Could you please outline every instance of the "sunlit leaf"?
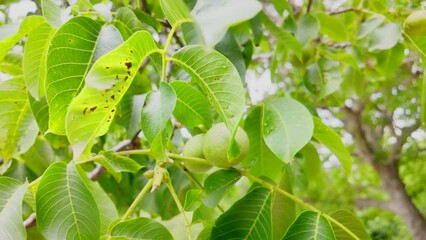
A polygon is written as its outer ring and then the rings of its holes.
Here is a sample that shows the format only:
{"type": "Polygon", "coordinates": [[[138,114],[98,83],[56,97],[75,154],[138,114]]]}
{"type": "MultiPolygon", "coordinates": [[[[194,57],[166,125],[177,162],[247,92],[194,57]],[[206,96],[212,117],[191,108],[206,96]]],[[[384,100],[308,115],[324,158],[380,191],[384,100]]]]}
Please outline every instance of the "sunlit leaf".
{"type": "Polygon", "coordinates": [[[326,125],[318,118],[314,116],[313,120],[314,120],[315,129],[314,127],[313,137],[321,143],[328,147],[331,151],[339,160],[345,170],[346,173],[349,174],[351,170],[352,163],[352,159],[348,150],[343,143],[341,139],[336,132],[326,125]]]}
{"type": "Polygon", "coordinates": [[[32,146],[37,136],[38,132],[37,124],[31,112],[27,96],[25,84],[23,78],[19,77],[0,82],[0,155],[3,159],[8,160],[14,155],[25,152],[32,146]]]}
{"type": "MultiPolygon", "coordinates": [[[[7,53],[20,39],[26,35],[31,31],[36,28],[40,25],[44,23],[45,21],[42,16],[37,16],[33,15],[25,18],[20,25],[19,30],[15,33],[5,38],[0,41],[0,60],[1,60],[5,57],[7,53]]],[[[2,26],[2,28],[0,28],[0,31],[4,31],[2,30],[7,26],[2,26]]]]}
{"type": "Polygon", "coordinates": [[[198,0],[191,13],[195,21],[197,22],[202,34],[206,45],[209,46],[213,46],[219,42],[224,37],[227,30],[230,26],[249,19],[255,16],[262,8],[262,4],[255,0],[228,0],[224,1],[198,0]],[[234,10],[238,9],[238,11],[234,10]]]}
{"type": "Polygon", "coordinates": [[[26,231],[22,219],[22,201],[27,188],[27,183],[23,184],[17,180],[9,177],[0,177],[0,234],[1,238],[5,240],[26,239],[26,231]]]}
{"type": "MultiPolygon", "coordinates": [[[[322,164],[318,153],[316,148],[311,144],[309,143],[300,151],[303,156],[304,160],[303,165],[303,169],[306,177],[309,181],[309,183],[316,183],[317,180],[318,182],[318,177],[320,176],[322,169],[322,164]]],[[[316,118],[314,116],[314,123],[316,122],[316,118]]],[[[315,136],[315,129],[314,131],[314,138],[315,136]]],[[[316,124],[315,127],[317,126],[316,124]]]]}
{"type": "Polygon", "coordinates": [[[188,8],[182,0],[160,0],[160,4],[163,11],[167,19],[173,27],[176,23],[180,22],[191,21],[192,21],[192,18],[188,8]]]}
{"type": "Polygon", "coordinates": [[[219,202],[227,189],[240,179],[241,175],[239,172],[231,169],[227,170],[223,169],[215,172],[209,175],[206,179],[204,183],[204,187],[205,189],[206,195],[203,199],[204,205],[211,207],[215,207],[219,202]]]}
{"type": "Polygon", "coordinates": [[[399,24],[395,23],[388,23],[376,29],[370,34],[369,41],[369,51],[380,50],[384,50],[389,49],[395,46],[401,38],[401,27],[399,24]],[[382,37],[385,36],[387,37],[382,37]]]}
{"type": "Polygon", "coordinates": [[[202,192],[201,190],[197,189],[190,189],[186,194],[184,205],[184,209],[187,211],[193,211],[199,207],[202,203],[201,203],[200,199],[202,192]]]}
{"type": "Polygon", "coordinates": [[[12,76],[19,76],[23,75],[22,64],[22,56],[19,54],[10,53],[6,55],[2,61],[0,61],[0,71],[4,73],[8,74],[12,76]]]}
{"type": "Polygon", "coordinates": [[[49,106],[49,130],[56,134],[65,135],[65,121],[67,111],[72,100],[78,92],[89,69],[95,51],[96,45],[101,28],[100,23],[85,17],[76,17],[66,23],[56,32],[51,41],[47,57],[47,62],[46,95],[49,106]],[[75,35],[76,31],[80,34],[75,35]]]}
{"type": "MultiPolygon", "coordinates": [[[[273,239],[278,240],[282,238],[285,234],[287,230],[296,218],[296,206],[295,202],[291,199],[275,191],[272,198],[272,223],[273,239]]],[[[291,194],[292,192],[291,180],[292,175],[291,170],[288,165],[284,167],[285,171],[279,183],[279,187],[284,190],[291,194]]]]}
{"type": "Polygon", "coordinates": [[[364,38],[382,24],[385,19],[385,17],[381,15],[373,15],[375,16],[362,23],[359,29],[358,35],[357,38],[360,39],[364,38]]]}
{"type": "Polygon", "coordinates": [[[109,239],[113,240],[124,239],[148,239],[152,240],[156,239],[167,240],[173,240],[173,238],[169,231],[161,224],[151,219],[139,217],[134,219],[123,221],[117,224],[112,228],[109,239]]]}
{"type": "Polygon", "coordinates": [[[54,0],[41,0],[41,4],[42,10],[43,15],[49,25],[57,29],[61,27],[64,22],[61,17],[62,10],[59,5],[58,6],[54,0]]]}
{"type": "Polygon", "coordinates": [[[314,127],[312,117],[308,110],[300,103],[290,98],[280,98],[276,99],[273,99],[265,103],[263,115],[263,134],[265,142],[275,155],[285,162],[291,161],[294,156],[302,147],[308,143],[312,136],[314,127]]]}
{"type": "Polygon", "coordinates": [[[336,239],[331,226],[327,219],[318,213],[311,211],[305,211],[300,214],[290,227],[285,235],[282,239],[285,240],[315,239],[320,240],[334,240],[336,239]]]}
{"type": "Polygon", "coordinates": [[[257,239],[268,240],[272,239],[272,225],[271,212],[272,192],[268,189],[255,184],[244,197],[233,204],[231,208],[221,215],[216,221],[211,233],[211,240],[220,239],[257,239]]]}
{"type": "Polygon", "coordinates": [[[107,54],[98,59],[91,69],[86,78],[86,84],[79,94],[71,103],[67,116],[67,135],[73,148],[75,158],[79,156],[95,137],[106,133],[113,119],[117,105],[129,87],[139,67],[144,59],[154,51],[157,47],[150,34],[144,31],[140,31],[134,35],[121,45],[107,54]]]}
{"type": "Polygon", "coordinates": [[[338,20],[336,17],[328,15],[324,13],[319,13],[315,15],[318,20],[320,24],[320,32],[326,35],[335,41],[339,42],[348,40],[348,35],[345,27],[342,22],[342,21],[338,20]]]}
{"type": "Polygon", "coordinates": [[[46,74],[47,62],[47,51],[52,37],[55,31],[49,24],[43,23],[33,30],[32,30],[28,36],[28,39],[24,49],[24,55],[23,66],[25,82],[29,92],[37,101],[44,95],[45,87],[46,74]]]}
{"type": "Polygon", "coordinates": [[[177,99],[176,106],[173,113],[177,120],[189,128],[199,127],[201,126],[207,129],[211,127],[212,123],[213,115],[208,101],[204,95],[198,90],[194,87],[187,83],[183,81],[175,81],[170,84],[176,92],[177,99]]]}
{"type": "Polygon", "coordinates": [[[120,31],[122,36],[124,40],[126,40],[134,33],[141,30],[145,30],[145,29],[142,23],[136,16],[134,12],[130,9],[126,7],[122,7],[117,10],[116,15],[113,22],[114,26],[120,31]]]}
{"type": "Polygon", "coordinates": [[[63,162],[56,162],[49,167],[43,175],[39,183],[36,194],[36,204],[37,224],[39,229],[47,239],[66,239],[70,238],[87,239],[99,239],[100,235],[100,220],[98,208],[94,198],[82,179],[82,177],[87,177],[73,163],[67,164],[63,162]]]}

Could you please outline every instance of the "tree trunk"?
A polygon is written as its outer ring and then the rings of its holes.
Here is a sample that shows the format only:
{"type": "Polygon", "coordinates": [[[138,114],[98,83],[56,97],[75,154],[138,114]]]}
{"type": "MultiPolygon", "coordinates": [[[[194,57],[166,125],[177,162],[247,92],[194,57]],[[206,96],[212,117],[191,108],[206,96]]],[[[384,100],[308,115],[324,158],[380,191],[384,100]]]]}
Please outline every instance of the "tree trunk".
{"type": "Polygon", "coordinates": [[[406,191],[405,186],[401,179],[399,175],[397,164],[385,165],[380,163],[372,164],[376,170],[381,177],[383,189],[390,195],[390,201],[388,207],[394,212],[400,216],[406,224],[414,239],[418,240],[422,240],[426,239],[426,220],[423,216],[419,210],[414,204],[409,196],[406,191]]]}

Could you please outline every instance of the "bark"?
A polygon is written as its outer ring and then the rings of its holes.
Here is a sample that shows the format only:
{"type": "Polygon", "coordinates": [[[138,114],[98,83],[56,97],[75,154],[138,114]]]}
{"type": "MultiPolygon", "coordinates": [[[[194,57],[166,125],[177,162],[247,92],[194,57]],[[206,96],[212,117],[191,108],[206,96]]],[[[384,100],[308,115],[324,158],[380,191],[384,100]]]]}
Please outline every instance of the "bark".
{"type": "MultiPolygon", "coordinates": [[[[380,139],[372,139],[370,134],[368,133],[369,129],[363,125],[361,115],[362,109],[353,109],[346,107],[342,110],[345,112],[345,124],[349,132],[353,135],[356,145],[357,153],[360,158],[374,167],[381,179],[383,190],[390,196],[390,200],[384,204],[380,204],[380,207],[390,210],[399,215],[406,224],[414,239],[418,240],[422,240],[426,239],[426,219],[415,205],[407,192],[404,184],[399,174],[398,167],[398,162],[401,156],[403,146],[411,132],[417,129],[419,126],[418,124],[402,129],[402,134],[397,137],[397,141],[394,145],[389,157],[385,159],[379,159],[377,153],[382,152],[384,149],[377,145],[380,139]]],[[[362,203],[368,203],[367,200],[362,203]]]]}

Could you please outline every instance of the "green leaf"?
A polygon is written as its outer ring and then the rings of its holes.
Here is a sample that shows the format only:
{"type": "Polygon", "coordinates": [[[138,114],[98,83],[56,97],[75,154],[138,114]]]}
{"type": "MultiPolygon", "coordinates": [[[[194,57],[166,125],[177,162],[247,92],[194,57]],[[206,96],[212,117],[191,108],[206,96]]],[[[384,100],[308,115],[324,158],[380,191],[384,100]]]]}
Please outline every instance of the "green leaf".
{"type": "Polygon", "coordinates": [[[256,176],[266,176],[271,179],[275,181],[279,179],[281,175],[282,171],[283,163],[269,148],[266,144],[264,139],[263,124],[264,119],[263,114],[264,107],[260,106],[252,109],[248,114],[244,124],[244,129],[249,137],[250,145],[250,150],[249,155],[245,161],[249,161],[248,165],[250,173],[256,176]]]}
{"type": "Polygon", "coordinates": [[[100,218],[100,236],[107,234],[109,225],[116,219],[119,217],[117,210],[114,204],[110,198],[107,194],[102,188],[98,182],[94,182],[86,178],[82,179],[95,199],[96,204],[99,210],[100,218]]]}
{"type": "Polygon", "coordinates": [[[139,217],[139,218],[129,220],[121,222],[115,225],[112,229],[110,234],[111,238],[109,239],[140,239],[153,240],[157,239],[166,240],[173,240],[173,238],[169,231],[161,224],[151,219],[139,217]]]}
{"type": "Polygon", "coordinates": [[[285,44],[286,49],[293,51],[296,56],[300,59],[302,59],[302,46],[300,42],[295,37],[285,30],[284,29],[277,26],[275,24],[265,13],[262,12],[258,14],[261,17],[262,23],[266,26],[264,27],[270,31],[272,35],[274,35],[277,40],[280,41],[284,42],[285,44]]]}
{"type": "Polygon", "coordinates": [[[101,28],[100,23],[85,17],[76,17],[64,24],[55,34],[52,39],[50,47],[48,51],[47,62],[46,95],[49,106],[49,130],[56,134],[65,135],[65,122],[67,111],[71,102],[83,84],[83,80],[87,73],[93,57],[101,28]],[[75,35],[76,31],[80,34],[75,35]]]}
{"type": "MultiPolygon", "coordinates": [[[[141,118],[141,114],[142,108],[144,104],[146,95],[132,95],[127,94],[123,98],[120,103],[121,115],[117,122],[118,123],[126,128],[127,136],[130,140],[139,132],[141,124],[140,125],[141,118]]],[[[129,90],[133,87],[130,86],[129,90]]]]}
{"type": "MultiPolygon", "coordinates": [[[[26,35],[31,31],[36,28],[40,25],[44,23],[45,21],[41,16],[37,16],[33,15],[33,16],[26,17],[22,22],[20,26],[18,31],[12,35],[5,38],[0,41],[0,60],[3,60],[7,53],[20,39],[26,35]]],[[[0,28],[0,32],[4,30],[0,28]]]]}
{"type": "Polygon", "coordinates": [[[99,161],[110,173],[112,173],[113,177],[119,182],[121,181],[121,172],[128,172],[135,173],[139,171],[142,167],[142,166],[137,163],[137,162],[130,158],[118,155],[113,151],[101,151],[99,154],[103,156],[99,161]]]}
{"type": "Polygon", "coordinates": [[[207,195],[203,198],[203,202],[206,206],[214,208],[219,202],[227,189],[230,187],[240,179],[241,175],[238,171],[231,169],[223,169],[215,172],[209,175],[206,179],[204,183],[204,188],[207,195]]]}
{"type": "Polygon", "coordinates": [[[62,11],[61,7],[57,5],[55,1],[51,0],[42,0],[41,3],[42,10],[43,16],[48,24],[56,29],[60,28],[64,22],[62,21],[61,16],[62,11]]]}
{"type": "Polygon", "coordinates": [[[44,95],[45,87],[47,63],[47,51],[50,44],[51,39],[55,31],[49,24],[43,23],[29,33],[27,42],[26,42],[24,50],[23,68],[24,74],[24,78],[29,92],[37,101],[44,95]]]}
{"type": "Polygon", "coordinates": [[[331,128],[325,125],[319,118],[315,117],[313,118],[315,127],[314,129],[313,136],[316,140],[328,147],[331,151],[339,160],[345,170],[346,174],[350,174],[352,163],[352,159],[349,152],[343,143],[340,137],[331,128]]]}
{"type": "Polygon", "coordinates": [[[216,221],[211,234],[211,240],[220,239],[257,239],[268,240],[272,239],[271,205],[272,199],[272,192],[268,189],[255,184],[244,197],[232,205],[231,208],[221,215],[216,221]]]}
{"type": "MultiPolygon", "coordinates": [[[[242,50],[241,51],[240,47],[232,33],[228,30],[227,32],[220,42],[216,43],[215,49],[226,57],[231,61],[238,71],[241,79],[244,81],[246,72],[246,66],[242,50]]],[[[251,60],[251,55],[250,58],[249,60],[251,60]]]]}
{"type": "Polygon", "coordinates": [[[46,169],[55,161],[55,156],[52,148],[48,142],[42,138],[38,137],[33,145],[28,151],[24,153],[21,157],[24,161],[25,165],[33,172],[38,176],[41,176],[46,169]]]}
{"type": "Polygon", "coordinates": [[[332,39],[333,40],[337,42],[347,41],[348,39],[348,35],[346,30],[347,28],[343,25],[342,21],[338,20],[336,17],[330,16],[324,13],[319,13],[315,15],[320,24],[320,31],[321,33],[326,35],[332,39]]]}
{"type": "Polygon", "coordinates": [[[4,73],[8,74],[12,76],[19,76],[23,75],[22,64],[22,56],[19,54],[10,53],[6,55],[2,61],[0,61],[0,71],[4,73]]]}
{"type": "Polygon", "coordinates": [[[145,28],[142,23],[136,16],[134,12],[130,9],[126,7],[122,7],[117,10],[115,20],[114,18],[113,24],[120,32],[123,37],[124,40],[126,40],[132,35],[138,31],[145,30],[145,28]]]}
{"type": "MultiPolygon", "coordinates": [[[[304,158],[303,168],[305,175],[309,181],[309,183],[313,183],[314,184],[317,182],[322,170],[322,164],[318,153],[316,149],[313,145],[309,143],[300,151],[304,158]]],[[[315,124],[316,120],[316,117],[314,117],[314,122],[315,128],[317,125],[315,124]]],[[[315,130],[317,129],[314,129],[314,137],[315,135],[315,130]]]]}
{"type": "Polygon", "coordinates": [[[116,107],[127,90],[136,74],[139,67],[144,59],[157,49],[157,47],[150,34],[144,30],[136,33],[119,47],[98,59],[91,69],[86,78],[86,84],[78,95],[71,103],[68,111],[66,125],[68,138],[72,146],[75,158],[79,156],[87,146],[90,146],[94,138],[107,132],[115,113],[116,107]]]}
{"type": "Polygon", "coordinates": [[[199,127],[208,129],[212,126],[213,116],[209,103],[205,96],[197,89],[189,84],[183,81],[175,81],[170,83],[176,93],[177,99],[175,108],[173,114],[177,120],[189,128],[199,127]]]}
{"type": "Polygon", "coordinates": [[[380,50],[384,50],[389,49],[395,46],[401,38],[401,27],[399,24],[395,23],[388,23],[376,29],[370,34],[369,40],[369,44],[368,47],[369,51],[380,50]],[[382,37],[385,36],[387,37],[382,37]]]}
{"type": "Polygon", "coordinates": [[[5,240],[26,239],[27,235],[22,219],[22,203],[24,195],[27,189],[27,183],[23,184],[17,180],[9,177],[0,177],[0,236],[5,240]]]}
{"type": "MultiPolygon", "coordinates": [[[[188,46],[181,49],[174,54],[171,60],[181,67],[191,75],[193,81],[197,83],[221,118],[224,122],[234,137],[237,129],[238,124],[243,114],[245,106],[245,91],[240,78],[238,72],[230,61],[225,57],[216,51],[207,49],[201,46],[188,46]]],[[[228,152],[229,159],[233,159],[233,156],[238,156],[239,152],[235,147],[235,141],[233,140],[230,148],[231,152],[228,152]]]]}
{"type": "Polygon", "coordinates": [[[343,80],[339,68],[339,62],[335,61],[325,58],[320,58],[317,63],[315,63],[309,66],[304,77],[305,84],[309,91],[310,91],[314,94],[317,94],[319,98],[323,98],[340,89],[340,85],[343,80]]]}
{"type": "Polygon", "coordinates": [[[145,103],[141,113],[141,127],[144,134],[148,140],[151,144],[151,150],[156,157],[162,159],[160,160],[166,161],[167,159],[164,153],[165,149],[165,143],[164,139],[168,134],[164,131],[176,104],[177,98],[176,94],[174,90],[169,84],[165,82],[161,82],[160,87],[158,91],[152,92],[147,95],[145,103]]]}
{"type": "Polygon", "coordinates": [[[290,98],[280,98],[276,99],[273,99],[265,103],[263,115],[264,120],[263,123],[263,134],[265,142],[274,154],[280,159],[285,162],[291,161],[295,154],[307,144],[312,137],[314,126],[311,114],[309,112],[302,104],[290,98]]]}
{"type": "Polygon", "coordinates": [[[184,205],[184,209],[187,211],[193,211],[197,209],[201,204],[200,198],[202,193],[202,191],[198,189],[190,189],[186,194],[184,205]]]}
{"type": "MultiPolygon", "coordinates": [[[[360,239],[365,240],[370,240],[371,238],[369,234],[366,231],[363,225],[359,219],[352,213],[346,210],[339,210],[329,215],[332,217],[348,229],[360,239]]],[[[340,227],[332,223],[332,227],[337,240],[350,240],[355,239],[351,236],[345,231],[340,227]]]]}
{"type": "Polygon", "coordinates": [[[82,179],[82,177],[86,177],[82,171],[73,163],[67,164],[63,162],[56,162],[49,167],[43,175],[37,188],[36,197],[36,205],[37,223],[39,229],[47,239],[99,239],[100,235],[100,220],[98,208],[94,198],[82,179]]]}
{"type": "Polygon", "coordinates": [[[191,13],[195,21],[197,22],[202,34],[206,45],[211,47],[215,45],[224,37],[228,27],[254,17],[262,8],[262,4],[255,0],[230,0],[224,1],[198,0],[191,13]],[[238,9],[238,11],[234,10],[238,9]]]}
{"type": "MultiPolygon", "coordinates": [[[[276,240],[281,239],[285,234],[287,230],[291,225],[296,217],[296,207],[295,202],[291,199],[277,192],[274,191],[272,201],[272,223],[273,239],[276,240]]],[[[287,164],[284,168],[285,170],[284,174],[283,174],[279,184],[279,187],[284,190],[291,194],[292,192],[291,179],[292,175],[290,167],[287,164]]]]}
{"type": "Polygon", "coordinates": [[[296,37],[302,45],[304,45],[308,43],[315,38],[318,34],[320,27],[320,25],[317,19],[313,16],[309,14],[306,15],[305,15],[299,20],[298,27],[296,37]]]}
{"type": "Polygon", "coordinates": [[[188,8],[182,0],[160,0],[160,4],[165,16],[171,25],[174,26],[178,23],[192,21],[192,18],[188,8]]]}
{"type": "Polygon", "coordinates": [[[100,57],[106,54],[120,45],[124,42],[120,32],[117,28],[112,25],[104,25],[102,27],[98,37],[98,41],[97,42],[96,47],[93,58],[92,59],[92,63],[96,62],[100,57]]]}
{"type": "Polygon", "coordinates": [[[405,48],[402,44],[398,44],[393,47],[393,48],[380,52],[377,56],[377,66],[381,72],[382,72],[385,77],[389,77],[397,71],[399,67],[402,63],[404,59],[404,52],[405,48]]]}
{"type": "Polygon", "coordinates": [[[385,18],[383,15],[375,15],[369,19],[361,24],[361,26],[360,26],[357,38],[360,39],[361,39],[367,36],[372,32],[384,22],[385,18]]]}
{"type": "Polygon", "coordinates": [[[297,218],[293,223],[289,229],[286,234],[282,239],[285,240],[313,239],[322,240],[332,240],[336,239],[330,224],[325,217],[322,216],[318,213],[311,211],[303,211],[297,218]]]}
{"type": "Polygon", "coordinates": [[[12,158],[15,154],[19,154],[27,151],[33,144],[37,136],[38,132],[37,124],[30,110],[26,89],[23,78],[19,77],[0,82],[0,156],[6,161],[12,158]]]}

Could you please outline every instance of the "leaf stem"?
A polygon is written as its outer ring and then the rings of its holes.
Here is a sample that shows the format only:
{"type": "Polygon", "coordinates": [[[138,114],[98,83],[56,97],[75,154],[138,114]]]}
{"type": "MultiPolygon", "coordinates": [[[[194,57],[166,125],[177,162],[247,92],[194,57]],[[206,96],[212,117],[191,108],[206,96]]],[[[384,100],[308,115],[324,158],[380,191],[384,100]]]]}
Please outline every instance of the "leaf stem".
{"type": "Polygon", "coordinates": [[[150,190],[152,186],[153,182],[153,179],[150,179],[143,188],[135,199],[131,205],[127,210],[125,214],[122,216],[121,221],[123,221],[127,219],[132,213],[137,206],[143,198],[150,190]]]}
{"type": "Polygon", "coordinates": [[[324,213],[301,199],[275,185],[270,183],[255,176],[243,170],[237,169],[241,174],[249,179],[258,183],[268,188],[281,194],[286,197],[290,198],[292,200],[305,208],[318,213],[325,217],[327,220],[333,223],[339,227],[347,233],[352,237],[357,240],[362,240],[346,227],[332,217],[325,213],[324,213]]]}
{"type": "Polygon", "coordinates": [[[191,240],[190,224],[186,216],[185,211],[177,195],[171,182],[172,181],[168,181],[166,184],[175,202],[178,207],[179,210],[182,215],[185,222],[187,234],[188,236],[188,240],[191,240]]]}

